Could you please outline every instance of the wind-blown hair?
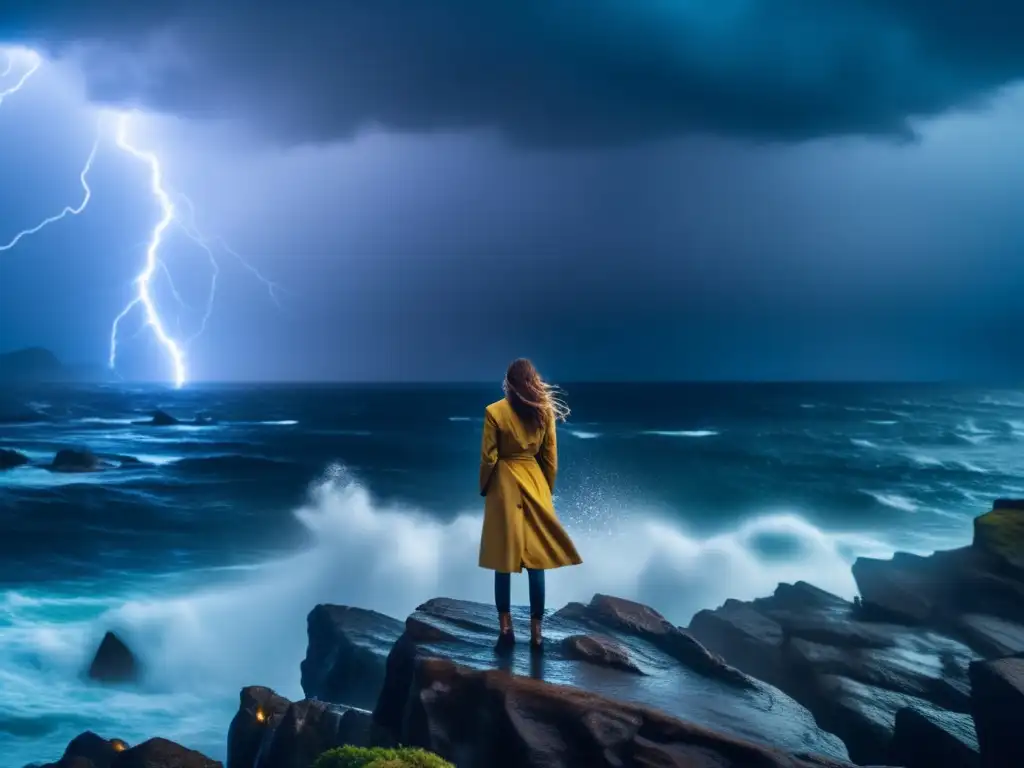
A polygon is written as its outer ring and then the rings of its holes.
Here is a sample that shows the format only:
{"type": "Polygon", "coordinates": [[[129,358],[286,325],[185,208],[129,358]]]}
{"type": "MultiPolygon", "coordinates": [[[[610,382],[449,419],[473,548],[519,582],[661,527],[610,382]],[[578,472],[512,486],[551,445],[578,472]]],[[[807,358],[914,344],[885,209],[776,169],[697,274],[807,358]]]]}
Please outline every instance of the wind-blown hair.
{"type": "Polygon", "coordinates": [[[544,381],[529,359],[520,358],[513,361],[508,367],[503,384],[503,390],[507,399],[516,413],[524,423],[535,428],[545,425],[552,420],[565,422],[571,411],[562,398],[562,394],[558,388],[544,381]]]}

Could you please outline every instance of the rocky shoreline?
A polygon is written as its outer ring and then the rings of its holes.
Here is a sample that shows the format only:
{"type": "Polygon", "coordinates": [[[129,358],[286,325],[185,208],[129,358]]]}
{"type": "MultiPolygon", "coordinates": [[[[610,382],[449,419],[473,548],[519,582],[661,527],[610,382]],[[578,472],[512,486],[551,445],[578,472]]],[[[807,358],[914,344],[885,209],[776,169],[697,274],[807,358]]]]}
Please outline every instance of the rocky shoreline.
{"type": "MultiPolygon", "coordinates": [[[[425,603],[403,622],[365,609],[320,604],[308,614],[308,651],[301,670],[305,701],[292,702],[263,687],[245,688],[227,736],[227,768],[309,768],[320,753],[339,745],[424,747],[463,768],[662,766],[800,768],[869,765],[914,768],[1013,768],[1024,763],[1024,568],[1024,501],[1001,500],[977,520],[971,545],[925,557],[898,554],[890,560],[859,559],[852,568],[861,596],[853,604],[804,582],[780,585],[772,596],[700,612],[686,629],[674,626],[649,606],[598,594],[587,605],[572,603],[548,617],[544,654],[531,654],[524,641],[508,654],[495,653],[493,607],[438,597],[425,603]]],[[[134,747],[83,733],[52,768],[208,768],[221,764],[160,738],[134,747]]],[[[515,613],[516,628],[525,637],[526,613],[515,613]]]]}

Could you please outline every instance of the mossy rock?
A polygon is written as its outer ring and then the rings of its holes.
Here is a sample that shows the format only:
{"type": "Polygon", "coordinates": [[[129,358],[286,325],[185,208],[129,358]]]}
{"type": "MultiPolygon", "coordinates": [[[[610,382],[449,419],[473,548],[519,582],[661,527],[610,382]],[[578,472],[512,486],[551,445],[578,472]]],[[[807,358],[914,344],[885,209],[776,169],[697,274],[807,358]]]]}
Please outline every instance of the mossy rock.
{"type": "Polygon", "coordinates": [[[421,749],[405,748],[392,749],[384,748],[366,748],[346,746],[340,748],[329,750],[318,757],[312,768],[455,768],[452,764],[444,760],[437,755],[421,749]]]}
{"type": "Polygon", "coordinates": [[[1024,570],[1024,510],[1015,506],[1001,506],[998,501],[993,510],[975,519],[974,528],[974,546],[998,557],[1008,564],[1018,569],[1024,570]]]}

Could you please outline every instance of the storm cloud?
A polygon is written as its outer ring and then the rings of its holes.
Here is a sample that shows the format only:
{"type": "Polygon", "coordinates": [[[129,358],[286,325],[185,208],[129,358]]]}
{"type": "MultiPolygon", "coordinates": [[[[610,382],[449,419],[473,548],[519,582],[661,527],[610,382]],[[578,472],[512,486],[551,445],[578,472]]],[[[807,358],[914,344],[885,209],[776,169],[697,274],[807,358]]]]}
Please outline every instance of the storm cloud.
{"type": "Polygon", "coordinates": [[[516,143],[538,146],[626,144],[696,132],[790,142],[840,134],[912,138],[919,120],[961,108],[975,108],[1024,74],[1024,7],[1016,0],[603,0],[429,0],[316,0],[288,3],[192,0],[92,0],[88,3],[24,0],[4,3],[0,39],[30,43],[54,55],[79,59],[93,100],[186,116],[243,119],[267,139],[286,144],[341,140],[368,128],[414,132],[465,130],[495,131],[516,143]]]}

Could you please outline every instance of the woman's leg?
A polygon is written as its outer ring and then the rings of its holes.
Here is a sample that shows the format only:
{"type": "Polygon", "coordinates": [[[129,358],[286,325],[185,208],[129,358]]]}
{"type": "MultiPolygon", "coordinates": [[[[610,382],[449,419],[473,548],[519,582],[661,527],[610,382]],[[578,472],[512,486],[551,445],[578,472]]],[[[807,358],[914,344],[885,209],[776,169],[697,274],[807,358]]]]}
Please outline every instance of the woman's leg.
{"type": "Polygon", "coordinates": [[[511,574],[496,571],[494,580],[495,592],[495,604],[498,612],[499,622],[499,635],[497,647],[501,649],[507,649],[514,640],[513,628],[511,616],[511,601],[510,596],[511,574]]]}
{"type": "Polygon", "coordinates": [[[504,573],[496,571],[494,575],[494,582],[495,604],[499,614],[506,614],[510,613],[511,607],[511,599],[510,594],[511,582],[511,573],[504,573]]]}
{"type": "Polygon", "coordinates": [[[529,590],[530,610],[531,618],[538,620],[542,619],[544,615],[545,605],[545,570],[528,569],[529,590]]]}

